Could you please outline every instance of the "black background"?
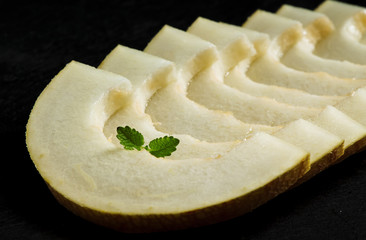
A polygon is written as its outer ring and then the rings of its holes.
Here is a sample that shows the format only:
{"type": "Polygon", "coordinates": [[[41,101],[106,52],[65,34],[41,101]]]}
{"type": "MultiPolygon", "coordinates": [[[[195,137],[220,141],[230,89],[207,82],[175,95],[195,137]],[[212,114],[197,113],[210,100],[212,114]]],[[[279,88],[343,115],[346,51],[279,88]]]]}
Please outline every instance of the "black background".
{"type": "MultiPolygon", "coordinates": [[[[30,1],[21,3],[0,1],[0,131],[1,141],[0,184],[0,239],[76,239],[93,237],[103,239],[194,239],[198,238],[219,239],[366,239],[366,152],[353,156],[342,163],[332,167],[299,187],[285,193],[247,215],[229,221],[206,227],[176,232],[136,235],[118,233],[89,223],[71,214],[57,203],[51,195],[32,163],[25,146],[25,126],[32,107],[37,97],[52,78],[71,60],[76,60],[96,67],[110,51],[118,44],[142,50],[164,24],[185,30],[199,15],[214,20],[240,25],[258,8],[274,12],[284,3],[312,9],[322,2],[301,0],[285,1],[266,0],[249,3],[243,0],[238,2],[229,0],[204,2],[174,1],[79,1],[36,2],[30,1]]],[[[349,2],[362,5],[362,1],[347,1],[349,2]]]]}

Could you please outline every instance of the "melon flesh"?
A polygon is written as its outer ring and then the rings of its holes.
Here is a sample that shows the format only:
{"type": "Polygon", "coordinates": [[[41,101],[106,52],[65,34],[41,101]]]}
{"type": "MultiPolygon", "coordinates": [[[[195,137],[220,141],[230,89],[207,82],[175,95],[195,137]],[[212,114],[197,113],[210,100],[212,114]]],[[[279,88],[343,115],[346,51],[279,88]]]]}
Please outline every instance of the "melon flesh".
{"type": "Polygon", "coordinates": [[[215,22],[204,18],[200,17],[188,28],[187,32],[191,33],[205,40],[215,44],[219,54],[223,73],[216,73],[216,79],[220,79],[219,76],[223,77],[224,83],[245,93],[253,96],[270,98],[280,102],[297,106],[316,108],[322,108],[328,105],[333,105],[342,98],[335,96],[320,96],[307,93],[303,91],[270,85],[262,84],[251,80],[246,74],[247,69],[254,60],[265,52],[268,47],[270,39],[267,35],[229,24],[215,22]]]}
{"type": "MultiPolygon", "coordinates": [[[[172,80],[167,85],[156,90],[147,101],[142,104],[141,109],[147,113],[154,124],[155,128],[162,132],[170,134],[186,134],[203,141],[213,142],[220,141],[233,141],[240,140],[258,131],[271,132],[277,128],[271,126],[256,124],[250,124],[239,121],[230,114],[219,111],[212,111],[194,102],[186,97],[185,89],[188,81],[184,80],[183,76],[178,74],[180,70],[172,72],[169,76],[172,80]],[[177,111],[170,111],[175,108],[177,111]]],[[[117,46],[104,60],[99,68],[123,75],[133,82],[141,82],[137,77],[140,71],[146,71],[146,66],[153,66],[149,62],[160,61],[171,62],[140,51],[121,46],[117,46]]],[[[199,58],[209,59],[205,53],[197,56],[194,60],[197,63],[199,58]]],[[[195,70],[186,67],[187,71],[192,71],[192,75],[195,70]]],[[[156,81],[163,78],[157,76],[156,81]]],[[[123,110],[121,114],[116,114],[124,116],[123,110]]],[[[199,69],[196,65],[194,69],[199,69]]],[[[211,53],[206,51],[209,55],[211,53]]]]}
{"type": "MultiPolygon", "coordinates": [[[[317,13],[311,14],[307,11],[296,11],[299,9],[285,6],[278,11],[285,16],[280,16],[270,13],[262,11],[258,11],[246,22],[244,26],[249,26],[257,30],[261,30],[271,35],[274,41],[282,41],[277,39],[292,39],[285,36],[296,36],[296,32],[304,34],[300,23],[285,17],[291,16],[301,21],[302,24],[308,24],[306,37],[302,35],[302,41],[298,42],[293,40],[295,45],[282,47],[281,53],[275,52],[284,59],[288,53],[299,50],[299,53],[306,53],[296,58],[291,58],[292,64],[296,64],[301,61],[307,61],[307,64],[314,66],[323,67],[331,66],[332,62],[326,59],[321,59],[321,62],[310,62],[314,59],[320,59],[320,57],[305,58],[309,55],[314,55],[310,52],[311,44],[328,36],[334,30],[328,18],[324,18],[323,14],[317,13]],[[275,25],[279,25],[278,29],[275,25]]],[[[328,107],[317,116],[313,118],[313,122],[345,140],[345,155],[342,159],[349,155],[358,151],[364,147],[365,143],[365,137],[363,127],[359,125],[364,123],[359,119],[360,115],[345,108],[338,108],[343,112],[338,112],[328,107]],[[350,118],[355,115],[355,121],[350,118]]],[[[352,74],[361,76],[365,70],[364,66],[354,64],[345,62],[337,62],[341,64],[345,63],[339,71],[344,70],[344,74],[352,74]]],[[[358,81],[352,90],[347,94],[354,95],[353,91],[363,87],[362,80],[346,79],[336,78],[341,85],[353,85],[348,83],[354,83],[358,81]]],[[[364,104],[360,99],[359,102],[353,101],[354,97],[348,97],[335,104],[338,106],[348,103],[350,108],[356,108],[364,104]]],[[[296,70],[286,67],[278,61],[276,66],[270,63],[270,57],[260,59],[268,61],[266,66],[276,69],[280,65],[279,69],[295,72],[296,70]]],[[[312,87],[319,87],[326,88],[323,81],[313,82],[312,87]]],[[[311,74],[325,77],[330,76],[322,72],[311,73],[311,74]]],[[[348,89],[344,88],[345,92],[342,94],[346,94],[348,89]]],[[[272,61],[274,61],[273,56],[276,54],[272,54],[272,61]]],[[[336,80],[333,85],[338,85],[336,80]]],[[[333,81],[329,81],[330,87],[333,81]]]]}
{"type": "Polygon", "coordinates": [[[334,25],[336,30],[328,37],[316,45],[315,53],[322,57],[339,60],[346,60],[358,64],[366,65],[366,61],[365,57],[366,51],[366,46],[357,40],[361,37],[360,33],[364,32],[366,24],[366,12],[365,8],[349,4],[333,1],[324,1],[315,11],[322,13],[328,16],[334,25]]]}
{"type": "MultiPolygon", "coordinates": [[[[343,159],[355,153],[360,151],[365,146],[366,136],[366,127],[350,117],[343,112],[332,106],[328,106],[316,117],[310,121],[313,123],[330,132],[344,140],[344,154],[342,157],[343,159]]],[[[344,99],[345,102],[349,101],[349,99],[344,99]]],[[[343,105],[340,102],[339,105],[343,105]]]]}
{"type": "Polygon", "coordinates": [[[326,15],[324,14],[306,9],[285,5],[284,4],[277,13],[279,15],[299,21],[303,24],[305,34],[301,41],[300,41],[287,51],[284,54],[281,58],[281,62],[292,68],[302,71],[311,72],[326,72],[330,74],[341,78],[362,79],[366,79],[366,67],[358,64],[352,63],[348,61],[323,58],[313,53],[314,50],[319,42],[328,40],[325,39],[335,31],[334,25],[326,15]]]}
{"type": "MultiPolygon", "coordinates": [[[[302,117],[306,118],[318,113],[320,111],[316,109],[290,106],[268,99],[255,97],[244,93],[225,85],[220,77],[222,69],[220,69],[221,65],[214,65],[198,73],[193,77],[188,86],[187,91],[187,96],[194,101],[211,109],[232,112],[236,118],[245,122],[274,126],[279,126],[302,117]]],[[[192,46],[199,46],[208,45],[204,51],[212,50],[216,54],[216,49],[211,47],[212,44],[186,32],[166,26],[151,41],[146,48],[145,51],[174,62],[178,68],[184,69],[188,69],[189,64],[182,61],[185,58],[191,59],[200,54],[193,52],[192,46]],[[163,47],[167,45],[172,46],[168,53],[163,47]],[[189,58],[188,53],[193,55],[189,58]],[[181,54],[184,57],[180,58],[181,54]]]]}
{"type": "MultiPolygon", "coordinates": [[[[343,153],[343,139],[304,120],[299,120],[293,123],[287,120],[283,116],[289,117],[298,112],[300,108],[289,105],[274,104],[262,98],[245,98],[238,92],[224,84],[220,76],[223,76],[219,65],[213,65],[197,73],[190,82],[187,89],[187,96],[193,100],[209,108],[233,112],[234,116],[240,120],[244,120],[256,123],[263,123],[262,118],[266,120],[265,124],[274,124],[269,120],[283,121],[284,126],[281,130],[273,132],[275,136],[279,136],[283,139],[309,152],[311,168],[310,172],[308,176],[312,176],[324,169],[339,158],[343,153]],[[283,115],[275,115],[269,108],[276,109],[283,107],[283,115]],[[266,107],[270,107],[259,113],[258,109],[266,107]]],[[[165,27],[148,45],[145,51],[152,52],[156,55],[162,57],[169,57],[169,60],[179,59],[176,64],[183,69],[188,69],[178,56],[182,55],[189,59],[187,56],[188,49],[195,45],[200,46],[204,45],[202,40],[180,30],[165,27]],[[169,45],[175,46],[175,41],[179,43],[175,48],[171,47],[169,53],[163,50],[162,46],[169,45]]],[[[303,112],[293,119],[316,117],[320,111],[302,108],[303,112]],[[311,110],[313,112],[307,115],[305,111],[311,110]]],[[[220,44],[227,44],[227,40],[220,40],[220,44]]],[[[198,53],[191,52],[192,56],[197,56],[198,53]]],[[[121,69],[125,67],[121,64],[121,69]]],[[[223,47],[216,47],[219,49],[223,47]]]]}
{"type": "Polygon", "coordinates": [[[285,87],[296,88],[313,94],[322,95],[336,95],[340,96],[349,95],[353,91],[365,85],[366,80],[359,80],[339,78],[328,74],[324,72],[317,72],[315,73],[299,71],[288,67],[280,62],[280,57],[293,45],[302,37],[302,30],[300,22],[294,21],[284,17],[271,13],[263,11],[257,11],[245,22],[243,26],[250,29],[267,33],[272,37],[273,45],[263,57],[257,59],[250,67],[247,72],[248,76],[255,81],[272,85],[276,85],[285,87]]]}
{"type": "Polygon", "coordinates": [[[340,96],[328,96],[311,94],[302,90],[294,88],[283,87],[274,85],[270,85],[265,83],[261,83],[253,81],[246,75],[246,70],[248,66],[245,62],[244,64],[239,64],[228,73],[225,78],[225,84],[248,94],[258,97],[266,97],[275,100],[279,102],[296,106],[308,107],[313,108],[323,108],[329,105],[333,105],[339,101],[344,97],[340,96]]]}
{"type": "Polygon", "coordinates": [[[336,104],[335,107],[343,112],[363,125],[366,125],[366,113],[364,110],[366,106],[366,92],[365,88],[361,88],[356,91],[349,97],[336,104]]]}

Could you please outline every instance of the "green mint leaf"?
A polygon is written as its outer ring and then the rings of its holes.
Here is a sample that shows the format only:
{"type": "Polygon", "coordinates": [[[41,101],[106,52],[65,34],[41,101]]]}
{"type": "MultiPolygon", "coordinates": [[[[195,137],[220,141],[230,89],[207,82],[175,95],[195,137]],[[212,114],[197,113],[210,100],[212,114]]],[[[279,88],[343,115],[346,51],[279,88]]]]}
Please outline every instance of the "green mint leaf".
{"type": "Polygon", "coordinates": [[[144,138],[142,134],[136,130],[128,126],[123,127],[119,126],[117,129],[117,134],[116,136],[119,140],[121,145],[123,145],[126,150],[133,150],[135,149],[140,151],[143,148],[151,154],[156,157],[161,157],[170,156],[172,152],[176,151],[176,146],[179,144],[180,140],[170,136],[166,136],[154,139],[148,145],[144,146],[144,138]]]}
{"type": "Polygon", "coordinates": [[[171,136],[165,136],[153,140],[149,143],[150,144],[144,148],[150,152],[150,153],[156,157],[161,157],[170,156],[172,152],[174,152],[176,150],[176,146],[179,144],[179,140],[171,136]]]}
{"type": "Polygon", "coordinates": [[[141,150],[144,143],[144,138],[142,134],[136,130],[127,126],[123,127],[119,126],[117,129],[117,133],[116,137],[120,140],[120,144],[123,145],[126,150],[131,150],[136,149],[140,151],[141,150]]]}

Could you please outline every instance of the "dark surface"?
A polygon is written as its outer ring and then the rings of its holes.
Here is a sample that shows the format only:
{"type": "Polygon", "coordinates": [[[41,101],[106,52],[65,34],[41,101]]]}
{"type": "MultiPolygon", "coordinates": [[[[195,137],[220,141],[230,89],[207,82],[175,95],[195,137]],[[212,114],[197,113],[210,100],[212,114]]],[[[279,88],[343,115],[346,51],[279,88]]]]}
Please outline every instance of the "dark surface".
{"type": "Polygon", "coordinates": [[[86,239],[92,237],[107,239],[193,239],[197,238],[244,239],[366,239],[366,152],[353,156],[342,163],[327,170],[301,186],[278,197],[247,215],[222,223],[197,229],[176,232],[142,235],[132,235],[117,233],[89,223],[68,212],[54,200],[30,159],[25,144],[25,127],[29,113],[37,97],[50,80],[71,60],[76,60],[96,67],[108,53],[118,44],[142,50],[165,23],[184,30],[199,16],[234,24],[241,25],[249,15],[259,8],[275,12],[283,3],[312,9],[322,1],[278,1],[270,0],[260,1],[250,4],[244,1],[240,4],[227,0],[195,3],[170,1],[160,3],[156,1],[112,1],[104,2],[70,1],[62,3],[36,3],[32,1],[20,4],[0,1],[0,128],[2,154],[0,172],[0,239],[86,239]]]}

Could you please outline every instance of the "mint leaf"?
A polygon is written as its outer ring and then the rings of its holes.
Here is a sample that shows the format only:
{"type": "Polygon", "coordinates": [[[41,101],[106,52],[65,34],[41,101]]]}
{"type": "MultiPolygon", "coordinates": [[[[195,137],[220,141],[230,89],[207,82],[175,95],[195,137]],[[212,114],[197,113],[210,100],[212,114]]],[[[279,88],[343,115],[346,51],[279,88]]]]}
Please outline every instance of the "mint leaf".
{"type": "Polygon", "coordinates": [[[171,136],[166,136],[154,139],[147,145],[143,147],[144,143],[144,138],[142,134],[136,130],[128,126],[123,127],[119,126],[117,129],[117,134],[116,136],[119,140],[121,145],[123,145],[126,150],[133,150],[135,149],[139,151],[143,148],[149,152],[156,157],[161,157],[170,156],[172,152],[176,151],[176,147],[179,143],[179,140],[171,136]]]}
{"type": "Polygon", "coordinates": [[[161,157],[170,156],[172,152],[174,152],[176,150],[176,146],[179,144],[179,140],[171,136],[165,136],[152,140],[147,147],[146,145],[145,148],[145,149],[150,152],[150,154],[154,155],[156,157],[161,157]]]}
{"type": "Polygon", "coordinates": [[[117,129],[117,133],[116,137],[120,140],[120,144],[123,145],[126,150],[131,150],[136,149],[140,151],[141,150],[144,143],[144,138],[142,134],[136,130],[127,126],[123,127],[119,126],[117,129]]]}

